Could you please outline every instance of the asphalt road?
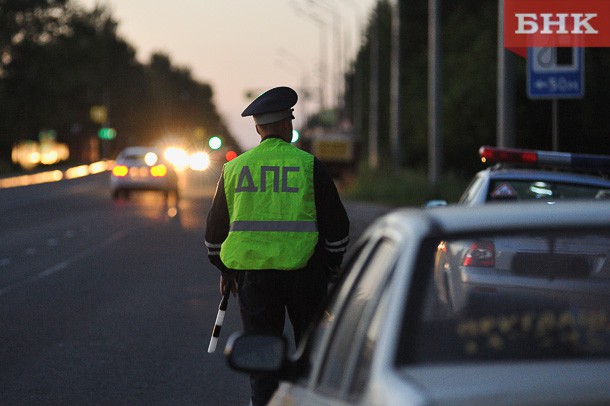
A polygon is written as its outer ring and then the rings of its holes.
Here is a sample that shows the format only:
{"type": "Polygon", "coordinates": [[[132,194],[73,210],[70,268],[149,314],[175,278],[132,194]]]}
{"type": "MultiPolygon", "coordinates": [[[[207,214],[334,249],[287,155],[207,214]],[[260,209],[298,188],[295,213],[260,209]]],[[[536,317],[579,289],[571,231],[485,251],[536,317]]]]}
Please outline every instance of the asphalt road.
{"type": "MultiPolygon", "coordinates": [[[[208,354],[207,349],[219,302],[218,272],[208,263],[204,243],[205,217],[209,208],[217,174],[190,174],[181,178],[182,196],[178,205],[166,204],[161,195],[149,192],[133,196],[129,201],[111,201],[108,186],[108,173],[46,184],[0,190],[0,405],[7,405],[248,405],[249,392],[248,377],[233,372],[226,366],[222,351],[229,335],[241,328],[235,299],[231,299],[216,353],[208,354]]],[[[346,202],[352,223],[353,240],[384,208],[346,202]]]]}

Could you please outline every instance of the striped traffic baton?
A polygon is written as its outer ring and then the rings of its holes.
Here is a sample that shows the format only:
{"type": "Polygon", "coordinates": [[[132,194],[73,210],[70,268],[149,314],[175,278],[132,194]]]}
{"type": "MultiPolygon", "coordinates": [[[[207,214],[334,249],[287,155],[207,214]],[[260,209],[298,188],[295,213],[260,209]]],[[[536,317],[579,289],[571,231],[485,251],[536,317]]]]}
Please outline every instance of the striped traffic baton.
{"type": "Polygon", "coordinates": [[[233,279],[231,279],[226,285],[220,304],[212,334],[209,345],[208,349],[208,353],[212,353],[215,352],[216,347],[220,333],[221,328],[223,323],[225,312],[227,308],[228,300],[231,292],[231,288],[233,284],[233,279]]]}

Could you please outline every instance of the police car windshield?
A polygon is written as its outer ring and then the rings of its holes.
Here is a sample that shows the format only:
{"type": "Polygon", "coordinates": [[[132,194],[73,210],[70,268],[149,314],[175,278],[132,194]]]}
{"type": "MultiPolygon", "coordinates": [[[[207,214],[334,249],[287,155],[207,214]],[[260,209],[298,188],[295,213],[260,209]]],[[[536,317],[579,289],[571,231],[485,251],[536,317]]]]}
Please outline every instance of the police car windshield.
{"type": "Polygon", "coordinates": [[[610,198],[610,189],[592,185],[533,180],[492,180],[488,190],[487,201],[524,200],[539,200],[582,199],[593,199],[610,198]]]}

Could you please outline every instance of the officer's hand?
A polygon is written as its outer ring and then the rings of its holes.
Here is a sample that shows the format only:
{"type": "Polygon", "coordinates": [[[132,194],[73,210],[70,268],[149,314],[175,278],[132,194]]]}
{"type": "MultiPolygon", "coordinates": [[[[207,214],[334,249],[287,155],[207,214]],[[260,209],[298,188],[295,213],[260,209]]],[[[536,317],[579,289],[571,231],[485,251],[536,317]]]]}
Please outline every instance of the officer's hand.
{"type": "Polygon", "coordinates": [[[220,281],[220,294],[223,295],[226,289],[227,283],[231,283],[231,292],[234,297],[236,296],[237,292],[237,285],[234,277],[225,279],[221,274],[220,281]]]}

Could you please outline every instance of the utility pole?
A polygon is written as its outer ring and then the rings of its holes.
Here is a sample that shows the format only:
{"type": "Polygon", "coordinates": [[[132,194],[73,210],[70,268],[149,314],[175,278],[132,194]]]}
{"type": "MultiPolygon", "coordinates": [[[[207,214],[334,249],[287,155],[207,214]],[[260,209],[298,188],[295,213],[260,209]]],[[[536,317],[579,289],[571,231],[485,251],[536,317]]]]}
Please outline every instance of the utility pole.
{"type": "Polygon", "coordinates": [[[428,33],[429,49],[428,72],[428,127],[429,131],[428,138],[428,179],[431,184],[435,186],[439,183],[441,177],[442,163],[442,149],[443,151],[441,120],[441,100],[442,90],[440,69],[441,67],[441,34],[440,36],[441,24],[440,20],[441,12],[441,0],[428,0],[429,11],[428,33]]]}
{"type": "Polygon", "coordinates": [[[370,75],[370,99],[369,122],[369,166],[374,169],[378,168],[379,161],[378,157],[379,153],[379,73],[379,22],[377,16],[372,25],[371,36],[370,64],[371,62],[370,75]]]}
{"type": "Polygon", "coordinates": [[[400,34],[400,0],[393,0],[391,6],[392,22],[390,67],[391,65],[390,92],[390,124],[389,126],[391,149],[393,167],[397,169],[402,166],[402,148],[401,131],[402,127],[401,118],[401,105],[400,100],[401,78],[401,64],[400,51],[401,47],[400,34]]]}
{"type": "Polygon", "coordinates": [[[515,56],[509,51],[504,48],[504,0],[498,0],[498,24],[497,31],[498,35],[497,52],[497,133],[497,146],[504,147],[515,147],[515,106],[516,100],[514,88],[514,60],[515,56]]]}

